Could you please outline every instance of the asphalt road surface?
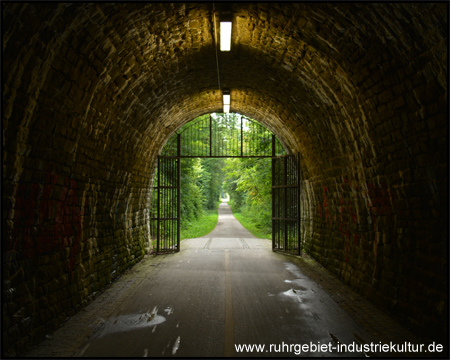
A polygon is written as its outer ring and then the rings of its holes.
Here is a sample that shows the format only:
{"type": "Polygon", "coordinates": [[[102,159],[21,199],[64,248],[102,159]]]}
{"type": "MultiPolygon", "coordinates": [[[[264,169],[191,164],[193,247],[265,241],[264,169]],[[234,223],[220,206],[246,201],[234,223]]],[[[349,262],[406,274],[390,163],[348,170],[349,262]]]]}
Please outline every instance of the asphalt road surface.
{"type": "MultiPolygon", "coordinates": [[[[296,356],[300,349],[297,343],[310,345],[310,351],[302,352],[302,356],[333,356],[330,346],[371,340],[362,328],[355,323],[318,284],[311,280],[291,261],[291,257],[273,253],[270,241],[257,239],[244,229],[233,216],[228,205],[222,202],[219,209],[219,222],[214,231],[202,238],[181,241],[181,252],[165,257],[141,283],[111,313],[107,319],[103,319],[98,329],[75,354],[75,356],[96,357],[160,357],[171,356],[194,357],[251,356],[296,356]],[[240,351],[235,346],[244,345],[260,345],[259,349],[240,351]],[[311,346],[324,344],[321,350],[311,346]]],[[[348,353],[347,356],[360,356],[365,354],[348,353]]],[[[333,355],[346,356],[345,352],[333,355]]]]}
{"type": "Polygon", "coordinates": [[[383,353],[358,349],[361,345],[413,342],[420,342],[412,334],[348,287],[307,256],[300,258],[271,252],[271,241],[256,238],[246,231],[233,216],[228,205],[223,202],[219,209],[219,221],[215,229],[205,237],[182,240],[179,253],[146,257],[111,284],[94,300],[28,353],[26,357],[151,357],[155,358],[168,357],[295,357],[408,356],[404,353],[383,353]]]}

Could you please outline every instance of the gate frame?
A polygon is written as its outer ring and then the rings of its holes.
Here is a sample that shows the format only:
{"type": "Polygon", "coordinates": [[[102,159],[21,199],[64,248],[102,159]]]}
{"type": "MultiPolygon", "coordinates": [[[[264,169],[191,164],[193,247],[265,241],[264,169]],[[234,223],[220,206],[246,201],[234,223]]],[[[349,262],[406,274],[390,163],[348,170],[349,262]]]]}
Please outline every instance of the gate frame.
{"type": "MultiPolygon", "coordinates": [[[[301,224],[300,207],[301,203],[300,198],[301,194],[300,183],[301,176],[300,163],[300,153],[277,156],[273,149],[272,153],[272,211],[272,251],[301,256],[301,224]],[[296,190],[295,198],[296,202],[296,208],[297,212],[296,217],[289,217],[288,213],[289,209],[286,205],[286,201],[283,202],[283,215],[277,217],[276,210],[277,199],[276,190],[282,190],[284,194],[283,198],[286,200],[288,197],[287,193],[289,188],[296,190]],[[294,221],[295,218],[297,229],[296,238],[297,250],[295,251],[291,250],[289,244],[288,239],[287,222],[294,221]],[[284,176],[282,184],[275,184],[275,161],[283,159],[282,163],[284,176]],[[289,161],[294,171],[291,175],[294,176],[295,184],[288,184],[287,177],[288,179],[287,167],[289,161]],[[284,235],[283,248],[277,248],[276,246],[277,232],[284,235]],[[276,224],[281,224],[282,226],[276,226],[276,224]]],[[[274,149],[274,144],[272,148],[274,149]]]]}
{"type": "Polygon", "coordinates": [[[158,155],[157,170],[158,175],[157,198],[157,217],[151,219],[157,221],[157,241],[156,254],[171,252],[180,252],[180,233],[181,211],[181,158],[218,158],[222,157],[233,158],[271,158],[272,186],[272,251],[286,253],[294,255],[301,256],[301,233],[300,202],[300,154],[289,154],[276,156],[276,136],[272,132],[272,151],[271,155],[255,156],[243,156],[242,148],[243,144],[242,139],[243,134],[241,129],[241,155],[227,156],[212,156],[211,150],[212,144],[211,127],[211,114],[210,117],[210,143],[209,156],[197,156],[181,155],[181,134],[177,133],[176,156],[168,156],[158,155]],[[177,185],[177,198],[176,202],[177,212],[177,217],[169,220],[176,220],[177,224],[176,248],[174,248],[174,241],[170,241],[171,247],[161,249],[161,242],[160,225],[163,220],[168,220],[161,217],[161,190],[168,187],[161,186],[160,180],[161,180],[160,162],[162,158],[173,158],[177,163],[177,177],[176,181],[177,185]],[[287,198],[287,188],[295,188],[296,192],[297,224],[297,247],[296,251],[290,251],[287,248],[287,230],[286,222],[293,219],[287,217],[286,206],[284,209],[284,216],[281,218],[275,218],[275,193],[274,189],[278,186],[284,188],[284,198],[287,198]],[[285,184],[287,181],[287,174],[286,170],[288,161],[291,161],[292,167],[296,170],[293,175],[296,179],[296,184],[292,184],[274,185],[275,171],[275,161],[284,157],[284,162],[285,184]],[[282,221],[285,237],[285,245],[282,250],[275,248],[275,240],[276,238],[274,221],[282,221]]]}
{"type": "Polygon", "coordinates": [[[156,231],[157,235],[157,240],[156,253],[158,254],[170,252],[180,252],[180,232],[181,210],[181,167],[180,144],[180,136],[181,135],[177,134],[177,156],[168,156],[158,155],[157,159],[157,163],[158,185],[156,188],[157,192],[157,217],[151,220],[157,220],[157,227],[156,231]],[[161,185],[161,177],[160,164],[162,158],[169,159],[174,159],[177,164],[176,195],[177,198],[176,203],[176,207],[177,209],[175,218],[161,218],[161,189],[175,188],[173,186],[169,187],[161,185]],[[177,225],[176,248],[175,248],[172,240],[168,248],[161,249],[161,238],[160,227],[162,220],[176,221],[177,225]]]}

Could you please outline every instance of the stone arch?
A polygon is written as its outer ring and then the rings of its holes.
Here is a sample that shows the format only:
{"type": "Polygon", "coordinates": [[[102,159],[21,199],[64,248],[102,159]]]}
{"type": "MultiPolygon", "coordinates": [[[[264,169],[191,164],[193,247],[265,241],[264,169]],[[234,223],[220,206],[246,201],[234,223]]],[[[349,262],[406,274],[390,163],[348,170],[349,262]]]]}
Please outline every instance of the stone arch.
{"type": "MultiPolygon", "coordinates": [[[[154,3],[128,3],[60,4],[9,3],[3,5],[3,189],[4,284],[11,295],[6,300],[11,307],[3,320],[12,330],[3,330],[9,344],[19,344],[29,334],[36,340],[43,330],[56,327],[110,281],[141,258],[145,252],[154,159],[170,135],[184,123],[204,113],[221,111],[221,94],[217,85],[212,4],[154,3]],[[44,278],[50,284],[41,291],[36,284],[44,278]]],[[[442,329],[448,300],[446,296],[447,211],[448,111],[447,93],[448,3],[233,3],[232,7],[234,31],[232,51],[219,54],[221,86],[232,90],[232,110],[251,117],[279,135],[288,147],[302,153],[309,212],[308,238],[311,254],[323,265],[409,325],[433,334],[442,329]]]]}

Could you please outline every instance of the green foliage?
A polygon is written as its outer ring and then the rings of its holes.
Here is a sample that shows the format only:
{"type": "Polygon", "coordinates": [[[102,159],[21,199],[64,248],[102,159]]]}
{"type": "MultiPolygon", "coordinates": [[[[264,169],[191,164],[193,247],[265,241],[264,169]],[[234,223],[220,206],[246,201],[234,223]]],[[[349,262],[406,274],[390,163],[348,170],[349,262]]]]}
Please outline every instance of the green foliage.
{"type": "Polygon", "coordinates": [[[255,236],[262,239],[271,239],[272,237],[271,228],[269,232],[268,231],[267,227],[264,229],[260,229],[260,228],[256,226],[255,222],[248,217],[246,213],[245,214],[238,212],[233,212],[233,214],[237,220],[241,223],[241,225],[249,231],[255,236]]]}
{"type": "Polygon", "coordinates": [[[182,158],[181,161],[181,203],[180,207],[181,217],[181,225],[183,229],[191,222],[200,218],[203,214],[203,210],[205,201],[205,197],[201,189],[200,185],[202,173],[202,168],[199,159],[182,158]]]}
{"type": "Polygon", "coordinates": [[[230,195],[230,204],[234,212],[243,213],[250,222],[254,224],[255,228],[264,233],[271,234],[271,215],[271,172],[270,159],[266,158],[235,158],[226,160],[226,164],[223,170],[225,174],[224,190],[230,195]]]}
{"type": "Polygon", "coordinates": [[[216,208],[219,200],[222,188],[223,174],[222,169],[224,165],[224,159],[218,158],[206,158],[201,160],[203,175],[200,179],[200,186],[205,197],[205,207],[210,210],[216,208]]]}
{"type": "Polygon", "coordinates": [[[213,230],[217,224],[218,218],[218,210],[217,209],[213,210],[206,210],[203,215],[203,216],[196,220],[186,223],[181,230],[180,238],[181,240],[191,238],[195,238],[205,236],[213,230]]]}

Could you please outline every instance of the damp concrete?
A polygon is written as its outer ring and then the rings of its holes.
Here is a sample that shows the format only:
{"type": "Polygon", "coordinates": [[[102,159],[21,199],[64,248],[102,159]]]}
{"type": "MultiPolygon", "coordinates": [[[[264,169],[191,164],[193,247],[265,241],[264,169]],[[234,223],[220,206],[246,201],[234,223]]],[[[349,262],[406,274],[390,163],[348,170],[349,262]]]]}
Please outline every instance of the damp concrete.
{"type": "MultiPolygon", "coordinates": [[[[219,222],[214,231],[202,238],[181,241],[181,251],[175,254],[148,256],[109,287],[100,296],[28,354],[34,357],[164,357],[169,356],[192,357],[266,357],[325,356],[360,357],[381,355],[375,351],[339,349],[340,344],[358,350],[358,345],[380,344],[388,342],[420,342],[412,334],[340,282],[311,259],[284,255],[271,252],[271,241],[256,238],[241,226],[225,202],[219,207],[219,222]],[[241,351],[235,346],[260,346],[241,351]]],[[[406,354],[380,353],[384,356],[401,356],[406,354]]]]}

